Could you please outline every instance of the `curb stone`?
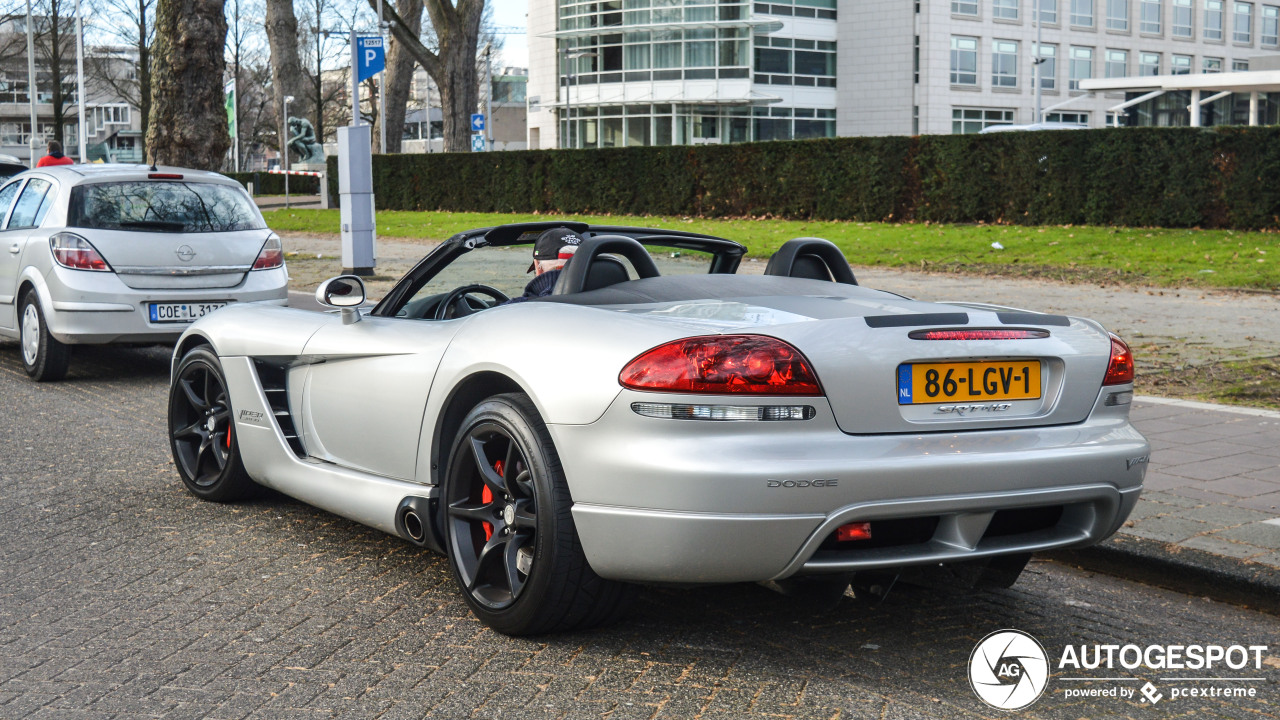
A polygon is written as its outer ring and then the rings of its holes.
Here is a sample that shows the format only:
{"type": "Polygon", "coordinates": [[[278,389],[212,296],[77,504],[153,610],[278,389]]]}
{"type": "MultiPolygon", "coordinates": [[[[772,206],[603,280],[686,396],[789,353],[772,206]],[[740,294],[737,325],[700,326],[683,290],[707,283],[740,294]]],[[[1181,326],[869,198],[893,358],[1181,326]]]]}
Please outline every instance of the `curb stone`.
{"type": "Polygon", "coordinates": [[[1051,551],[1042,556],[1062,563],[1177,591],[1244,606],[1274,615],[1280,615],[1280,570],[1267,565],[1224,556],[1175,544],[1126,535],[1117,535],[1099,545],[1086,548],[1051,551]]]}

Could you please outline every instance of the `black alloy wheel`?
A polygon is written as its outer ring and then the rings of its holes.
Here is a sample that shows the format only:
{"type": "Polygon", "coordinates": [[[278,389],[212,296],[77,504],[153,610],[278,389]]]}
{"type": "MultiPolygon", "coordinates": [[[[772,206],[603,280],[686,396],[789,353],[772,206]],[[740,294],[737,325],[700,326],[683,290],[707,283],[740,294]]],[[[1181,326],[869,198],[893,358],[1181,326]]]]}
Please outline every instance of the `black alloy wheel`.
{"type": "Polygon", "coordinates": [[[170,390],[169,427],[174,460],[183,482],[192,493],[204,499],[218,501],[241,499],[250,495],[253,485],[241,463],[232,420],[232,410],[224,376],[217,357],[208,347],[202,346],[188,352],[180,363],[170,390]]]}
{"type": "Polygon", "coordinates": [[[521,596],[531,571],[538,530],[537,507],[532,476],[528,462],[518,443],[506,429],[494,422],[483,422],[469,429],[460,450],[471,457],[473,468],[460,467],[458,479],[452,484],[447,510],[459,573],[465,589],[478,602],[497,611],[509,607],[521,596]]]}
{"type": "Polygon", "coordinates": [[[490,397],[473,408],[463,420],[448,457],[439,521],[446,532],[445,545],[456,582],[473,613],[489,627],[508,635],[530,635],[600,626],[620,619],[634,599],[637,587],[633,585],[599,578],[587,562],[573,520],[568,485],[550,434],[529,397],[518,392],[490,397]]]}

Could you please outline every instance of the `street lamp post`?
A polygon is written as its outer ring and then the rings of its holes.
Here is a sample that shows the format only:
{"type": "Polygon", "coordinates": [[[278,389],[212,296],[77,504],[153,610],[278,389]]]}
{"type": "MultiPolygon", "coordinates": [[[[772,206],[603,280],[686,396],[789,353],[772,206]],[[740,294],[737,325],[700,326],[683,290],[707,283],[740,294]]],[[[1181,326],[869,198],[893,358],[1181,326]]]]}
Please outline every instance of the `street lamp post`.
{"type": "Polygon", "coordinates": [[[573,141],[574,135],[573,130],[573,121],[571,109],[571,89],[574,84],[575,73],[571,70],[567,61],[587,57],[595,57],[597,53],[588,51],[572,52],[566,46],[559,51],[565,55],[566,79],[565,93],[566,111],[566,130],[563,145],[567,143],[570,148],[577,146],[573,141]]]}
{"type": "Polygon", "coordinates": [[[29,167],[35,168],[37,160],[37,131],[38,125],[36,105],[38,90],[34,60],[33,21],[31,0],[26,0],[26,31],[28,66],[28,86],[30,121],[29,144],[29,167]]]}
{"type": "Polygon", "coordinates": [[[285,204],[286,210],[290,207],[289,184],[289,162],[288,139],[288,108],[290,103],[294,100],[294,96],[284,96],[283,101],[281,147],[282,154],[281,158],[284,180],[285,204]]]}
{"type": "Polygon", "coordinates": [[[1034,122],[1042,122],[1042,94],[1041,67],[1044,60],[1041,53],[1042,26],[1041,9],[1043,0],[1034,0],[1033,15],[1036,28],[1036,38],[1032,63],[1034,68],[1035,115],[1034,122]]]}

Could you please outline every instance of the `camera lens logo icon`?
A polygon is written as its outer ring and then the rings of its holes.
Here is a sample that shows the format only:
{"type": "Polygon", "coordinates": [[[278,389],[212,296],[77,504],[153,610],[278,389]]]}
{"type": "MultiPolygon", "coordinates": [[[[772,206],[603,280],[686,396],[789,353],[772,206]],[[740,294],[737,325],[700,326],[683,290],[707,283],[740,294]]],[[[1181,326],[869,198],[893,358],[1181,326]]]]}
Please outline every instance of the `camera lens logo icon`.
{"type": "Polygon", "coordinates": [[[994,632],[983,638],[975,647],[969,660],[969,681],[976,695],[986,704],[1001,710],[1019,710],[1032,704],[1041,697],[1047,685],[1049,674],[1049,662],[1044,648],[1034,637],[1017,630],[1007,629],[994,632]]]}

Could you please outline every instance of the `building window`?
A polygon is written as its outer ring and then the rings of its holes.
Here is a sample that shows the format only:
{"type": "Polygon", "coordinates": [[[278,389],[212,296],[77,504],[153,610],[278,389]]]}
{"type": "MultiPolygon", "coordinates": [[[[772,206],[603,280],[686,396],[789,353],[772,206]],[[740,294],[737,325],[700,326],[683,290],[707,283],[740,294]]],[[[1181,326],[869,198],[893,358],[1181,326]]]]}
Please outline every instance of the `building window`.
{"type": "Polygon", "coordinates": [[[1106,0],[1107,14],[1106,26],[1108,30],[1129,31],[1129,13],[1128,0],[1106,0]]]}
{"type": "Polygon", "coordinates": [[[811,109],[801,108],[755,107],[753,111],[752,122],[756,141],[823,138],[835,136],[835,109],[811,109]]]}
{"type": "Polygon", "coordinates": [[[1161,33],[1161,0],[1142,0],[1140,6],[1140,32],[1144,34],[1153,34],[1157,35],[1161,33]]]}
{"type": "Polygon", "coordinates": [[[1072,26],[1087,27],[1094,27],[1094,11],[1093,0],[1070,0],[1070,22],[1072,26]]]}
{"type": "Polygon", "coordinates": [[[1018,4],[1020,0],[992,0],[993,4],[993,17],[999,19],[1014,20],[1018,19],[1019,11],[1018,4]]]}
{"type": "Polygon", "coordinates": [[[919,84],[920,64],[920,39],[917,34],[914,39],[913,62],[913,80],[915,84],[919,84]]]}
{"type": "Polygon", "coordinates": [[[1069,90],[1079,90],[1080,81],[1091,78],[1094,52],[1093,48],[1072,46],[1070,50],[1069,67],[1069,90]]]}
{"type": "Polygon", "coordinates": [[[1261,31],[1261,40],[1261,45],[1274,47],[1280,44],[1280,7],[1264,5],[1262,8],[1261,31]]]}
{"type": "Polygon", "coordinates": [[[1056,24],[1058,21],[1058,0],[1032,0],[1039,3],[1040,11],[1039,21],[1042,23],[1049,23],[1056,24]]]}
{"type": "Polygon", "coordinates": [[[1112,50],[1108,49],[1105,55],[1105,76],[1108,78],[1119,78],[1128,76],[1128,51],[1122,50],[1112,50]]]}
{"type": "Polygon", "coordinates": [[[1172,36],[1176,38],[1193,38],[1193,15],[1192,0],[1173,0],[1172,21],[1172,36]]]}
{"type": "Polygon", "coordinates": [[[1205,40],[1212,40],[1221,41],[1223,38],[1223,4],[1222,0],[1205,0],[1205,17],[1203,34],[1205,40]]]}
{"type": "Polygon", "coordinates": [[[1063,123],[1067,123],[1083,125],[1088,125],[1089,121],[1089,113],[1085,112],[1054,112],[1046,114],[1046,122],[1063,123]]]}
{"type": "Polygon", "coordinates": [[[971,16],[977,17],[979,11],[977,0],[952,0],[951,5],[951,12],[956,15],[971,16]]]}
{"type": "Polygon", "coordinates": [[[1241,60],[1237,59],[1232,61],[1232,71],[1238,72],[1241,71],[1249,71],[1249,60],[1241,60]]]}
{"type": "Polygon", "coordinates": [[[1171,74],[1176,75],[1183,75],[1191,73],[1192,61],[1192,56],[1188,55],[1173,55],[1171,65],[1171,74]]]}
{"type": "Polygon", "coordinates": [[[954,85],[977,86],[977,72],[978,60],[977,55],[978,42],[977,38],[968,37],[952,36],[951,41],[950,70],[950,82],[954,85]]]}
{"type": "Polygon", "coordinates": [[[1160,63],[1161,57],[1159,53],[1152,53],[1142,52],[1139,57],[1139,76],[1155,76],[1160,74],[1160,63]]]}
{"type": "Polygon", "coordinates": [[[1233,6],[1234,12],[1233,38],[1234,42],[1239,43],[1248,44],[1252,42],[1252,18],[1253,4],[1246,2],[1235,2],[1233,6]]]}
{"type": "Polygon", "coordinates": [[[913,106],[912,125],[912,135],[919,135],[919,106],[913,106]]]}
{"type": "Polygon", "coordinates": [[[1204,57],[1202,60],[1202,73],[1221,73],[1223,69],[1223,59],[1221,58],[1204,57]]]}
{"type": "Polygon", "coordinates": [[[755,40],[755,73],[754,82],[762,84],[829,87],[836,86],[835,68],[836,42],[757,36],[755,40]]]}
{"type": "MultiPolygon", "coordinates": [[[[766,14],[803,17],[835,20],[837,17],[836,0],[770,0],[770,3],[756,2],[753,6],[755,12],[766,14]]],[[[720,19],[742,19],[746,17],[746,13],[729,18],[724,17],[724,10],[722,6],[720,19]]],[[[679,4],[659,1],[654,4],[679,4]]],[[[642,3],[648,0],[637,0],[642,3]]],[[[702,3],[709,0],[701,0],[702,3]]]]}
{"type": "Polygon", "coordinates": [[[1042,61],[1039,66],[1041,90],[1056,90],[1056,56],[1057,46],[1050,44],[1040,44],[1039,51],[1042,61]]]}
{"type": "Polygon", "coordinates": [[[953,108],[953,134],[972,134],[994,125],[1003,125],[1012,124],[1014,120],[1014,111],[1010,109],[970,108],[953,108]]]}
{"type": "Polygon", "coordinates": [[[1016,88],[1018,84],[1017,73],[1017,61],[1019,49],[1019,43],[1015,41],[1001,40],[994,40],[992,44],[992,87],[1016,88]]]}

